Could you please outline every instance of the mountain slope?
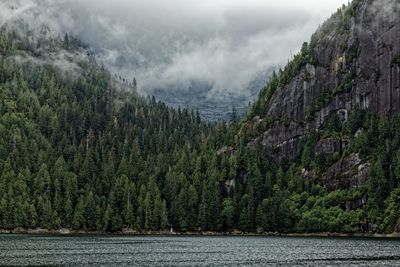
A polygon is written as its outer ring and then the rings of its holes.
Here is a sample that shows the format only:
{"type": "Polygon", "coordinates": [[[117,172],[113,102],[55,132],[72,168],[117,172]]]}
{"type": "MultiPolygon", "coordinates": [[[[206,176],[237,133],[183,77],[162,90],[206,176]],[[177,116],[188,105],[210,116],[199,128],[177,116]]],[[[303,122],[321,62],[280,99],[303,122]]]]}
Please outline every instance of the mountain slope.
{"type": "Polygon", "coordinates": [[[280,128],[282,124],[276,123],[258,141],[271,146],[280,146],[284,156],[294,155],[293,150],[298,146],[300,138],[314,129],[321,129],[329,116],[334,112],[344,121],[350,112],[357,108],[368,110],[377,114],[390,116],[400,111],[400,86],[399,67],[396,63],[400,55],[399,32],[399,19],[396,15],[398,10],[398,3],[394,1],[353,1],[350,7],[344,7],[325,23],[312,38],[310,44],[304,44],[303,49],[286,68],[279,78],[274,77],[268,87],[260,94],[260,99],[254,106],[251,116],[258,116],[276,121],[283,120],[291,126],[280,128]]]}
{"type": "Polygon", "coordinates": [[[93,60],[89,50],[72,38],[48,36],[46,28],[26,31],[30,27],[19,26],[18,31],[3,26],[0,33],[0,228],[11,229],[17,227],[58,229],[63,227],[85,230],[119,231],[126,227],[136,230],[160,230],[172,227],[180,231],[198,230],[260,232],[400,232],[400,189],[399,42],[398,1],[356,0],[332,16],[282,71],[273,75],[245,119],[211,126],[201,122],[199,115],[187,110],[174,110],[152,99],[143,99],[134,93],[134,86],[113,77],[93,60]]]}
{"type": "MultiPolygon", "coordinates": [[[[273,76],[268,84],[260,94],[241,130],[240,135],[246,140],[250,140],[249,147],[260,148],[275,162],[291,164],[290,168],[298,176],[321,186],[333,194],[341,194],[340,198],[334,200],[335,205],[316,205],[301,219],[307,219],[306,228],[318,218],[321,208],[327,211],[337,205],[346,211],[362,211],[359,215],[359,229],[392,231],[399,214],[394,210],[398,205],[394,200],[398,194],[399,178],[399,150],[400,70],[399,60],[400,52],[400,20],[398,14],[400,5],[397,1],[355,0],[347,7],[343,6],[313,35],[309,44],[305,43],[300,53],[278,74],[273,76]],[[386,213],[381,215],[386,206],[386,213]]],[[[330,230],[322,226],[324,220],[310,230],[330,230]]]]}
{"type": "Polygon", "coordinates": [[[175,162],[180,150],[187,146],[197,150],[208,134],[210,128],[201,122],[199,116],[187,110],[176,111],[152,99],[144,99],[135,94],[131,85],[116,80],[105,70],[94,61],[89,51],[76,40],[67,36],[63,38],[55,37],[44,28],[38,32],[21,23],[18,27],[3,27],[0,32],[0,196],[0,228],[27,227],[43,227],[56,229],[60,227],[113,230],[121,229],[122,227],[163,229],[167,227],[168,213],[165,200],[160,193],[158,176],[164,176],[169,166],[175,162]]]}

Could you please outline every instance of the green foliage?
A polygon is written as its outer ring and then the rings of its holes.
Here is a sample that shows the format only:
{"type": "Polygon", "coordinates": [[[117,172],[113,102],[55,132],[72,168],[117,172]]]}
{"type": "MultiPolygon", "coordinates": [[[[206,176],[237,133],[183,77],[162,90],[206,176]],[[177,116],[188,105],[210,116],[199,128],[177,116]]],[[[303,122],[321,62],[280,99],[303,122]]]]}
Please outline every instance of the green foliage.
{"type": "Polygon", "coordinates": [[[394,67],[396,64],[399,68],[400,66],[400,54],[399,54],[395,56],[394,56],[391,63],[394,67]]]}
{"type": "MultiPolygon", "coordinates": [[[[166,229],[169,225],[169,204],[166,200],[168,196],[159,189],[164,183],[169,167],[179,163],[183,151],[189,144],[193,152],[203,146],[212,128],[199,120],[198,114],[186,109],[176,111],[150,98],[142,98],[129,91],[129,86],[115,79],[89,56],[85,55],[84,49],[76,39],[67,35],[62,38],[37,40],[2,28],[0,32],[0,50],[2,54],[0,62],[0,167],[0,228],[27,227],[38,227],[53,228],[68,227],[79,229],[116,231],[122,228],[151,229],[166,229]],[[48,64],[35,64],[35,56],[45,60],[49,53],[61,53],[79,66],[80,72],[66,77],[62,70],[52,64],[50,58],[48,64]],[[17,54],[26,57],[26,61],[15,61],[17,54]],[[80,61],[74,61],[74,54],[80,54],[80,61]]],[[[186,220],[187,229],[194,229],[197,221],[198,205],[197,189],[189,181],[178,195],[186,220]]]]}
{"type": "MultiPolygon", "coordinates": [[[[67,54],[79,53],[83,49],[75,39],[69,36],[49,41],[42,40],[40,52],[30,40],[1,29],[0,34],[0,49],[4,55],[0,63],[0,228],[41,227],[56,229],[63,227],[91,230],[119,231],[124,228],[143,230],[162,230],[171,228],[182,231],[208,230],[221,231],[239,229],[252,232],[327,231],[353,232],[364,230],[363,225],[369,222],[378,226],[378,231],[393,231],[398,219],[398,189],[400,182],[400,117],[386,118],[355,108],[344,124],[335,112],[328,116],[320,131],[312,131],[300,145],[300,155],[292,161],[277,163],[263,150],[248,145],[249,140],[258,136],[278,121],[265,116],[266,107],[278,90],[284,90],[294,77],[302,73],[305,83],[314,77],[303,69],[306,64],[317,64],[313,56],[315,36],[310,45],[304,44],[300,53],[278,74],[274,73],[252,109],[249,122],[238,122],[234,113],[230,124],[222,123],[213,126],[200,121],[198,113],[184,109],[175,110],[151,98],[141,98],[128,86],[97,65],[90,57],[77,62],[81,70],[76,77],[66,78],[60,70],[50,64],[36,65],[32,62],[16,62],[12,59],[19,54],[46,57],[46,51],[60,51],[67,54]],[[371,166],[368,182],[356,190],[345,189],[329,192],[320,177],[331,165],[351,153],[356,153],[371,166]],[[315,155],[315,145],[326,136],[349,142],[345,150],[315,155]],[[368,198],[367,204],[351,210],[349,203],[368,198]]],[[[321,109],[336,94],[351,91],[355,71],[344,75],[340,85],[335,90],[322,90],[316,106],[321,109]]],[[[347,61],[353,61],[360,51],[350,46],[347,61]]],[[[287,126],[292,122],[283,115],[279,122],[287,126]]],[[[352,12],[346,11],[342,15],[351,20],[352,12]]],[[[307,120],[313,119],[314,111],[308,111],[307,120]]]]}
{"type": "Polygon", "coordinates": [[[359,42],[357,41],[348,48],[346,54],[346,63],[350,65],[351,64],[353,63],[354,59],[358,58],[358,57],[360,53],[359,42]]]}
{"type": "Polygon", "coordinates": [[[331,97],[332,97],[340,93],[350,93],[353,87],[353,81],[355,77],[355,72],[354,70],[350,70],[346,75],[338,87],[333,90],[331,97]]]}
{"type": "Polygon", "coordinates": [[[338,30],[340,33],[344,33],[349,31],[351,26],[351,20],[355,15],[355,3],[352,3],[352,4],[346,7],[347,6],[343,6],[342,9],[340,19],[338,26],[338,30]]]}
{"type": "Polygon", "coordinates": [[[370,190],[369,195],[370,197],[369,202],[371,203],[372,209],[380,209],[386,198],[389,191],[387,176],[386,175],[383,168],[382,161],[379,157],[376,162],[372,165],[369,176],[369,186],[370,190]]]}
{"type": "Polygon", "coordinates": [[[225,198],[222,205],[223,206],[221,215],[223,220],[224,227],[226,227],[226,229],[232,229],[234,226],[234,220],[235,208],[233,200],[230,198],[225,198]]]}
{"type": "Polygon", "coordinates": [[[281,117],[279,121],[280,123],[286,127],[288,127],[290,125],[290,121],[288,117],[285,115],[281,117]]]}
{"type": "Polygon", "coordinates": [[[386,207],[383,223],[381,227],[384,232],[390,233],[394,231],[399,231],[394,228],[399,228],[398,221],[400,217],[400,188],[396,188],[396,189],[392,191],[386,202],[386,207]]]}
{"type": "Polygon", "coordinates": [[[351,135],[354,135],[356,132],[358,130],[364,126],[364,123],[366,119],[366,111],[358,108],[357,107],[354,111],[349,114],[348,118],[344,127],[345,127],[345,132],[351,135]]]}
{"type": "Polygon", "coordinates": [[[321,208],[317,207],[303,213],[302,217],[299,223],[299,230],[307,232],[354,232],[358,230],[357,225],[359,223],[361,214],[360,211],[344,211],[339,208],[335,207],[327,208],[321,208]]]}
{"type": "Polygon", "coordinates": [[[315,131],[313,132],[312,132],[304,142],[303,147],[302,145],[301,160],[301,165],[306,168],[311,166],[311,162],[312,163],[315,156],[314,153],[314,148],[317,143],[319,139],[319,134],[315,131]]]}

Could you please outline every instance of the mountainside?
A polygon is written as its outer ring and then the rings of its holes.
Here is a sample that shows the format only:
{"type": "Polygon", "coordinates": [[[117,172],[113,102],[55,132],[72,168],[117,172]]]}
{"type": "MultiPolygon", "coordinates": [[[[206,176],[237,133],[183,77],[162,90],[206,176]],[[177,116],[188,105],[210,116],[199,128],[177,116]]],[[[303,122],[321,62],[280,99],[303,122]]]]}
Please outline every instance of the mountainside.
{"type": "Polygon", "coordinates": [[[115,79],[103,68],[97,65],[89,51],[76,40],[67,36],[61,38],[52,36],[46,28],[31,31],[22,21],[2,27],[0,31],[0,191],[0,228],[27,227],[41,227],[57,229],[61,227],[114,230],[124,227],[163,229],[167,227],[168,213],[165,200],[161,195],[157,182],[157,177],[164,174],[185,145],[197,150],[210,131],[209,127],[201,122],[199,115],[187,110],[176,111],[150,98],[146,99],[137,96],[130,84],[115,79]]]}
{"type": "Polygon", "coordinates": [[[297,169],[300,177],[321,185],[330,192],[341,190],[357,191],[360,195],[349,201],[336,204],[344,205],[345,210],[357,210],[362,209],[369,214],[364,219],[366,229],[376,229],[374,223],[378,221],[388,223],[384,217],[378,214],[384,205],[398,205],[390,202],[395,198],[395,194],[386,199],[391,191],[399,185],[399,143],[398,139],[400,102],[400,32],[400,3],[396,1],[354,0],[348,7],[344,6],[320,27],[312,37],[310,43],[304,43],[301,52],[293,58],[283,70],[273,75],[270,81],[260,94],[241,130],[241,134],[249,143],[249,147],[260,148],[275,162],[291,164],[291,168],[297,169]]]}
{"type": "Polygon", "coordinates": [[[118,231],[127,228],[138,230],[160,230],[172,228],[181,231],[232,231],[236,229],[247,232],[400,232],[400,30],[398,1],[368,0],[355,0],[348,6],[344,6],[325,22],[282,71],[274,73],[245,118],[240,122],[234,113],[230,123],[211,125],[202,122],[199,114],[188,110],[175,110],[150,98],[145,99],[137,95],[133,84],[114,77],[94,60],[89,48],[67,35],[62,38],[51,35],[46,28],[32,30],[26,25],[4,25],[0,32],[0,229],[45,227],[50,229],[69,228],[85,230],[118,231]]]}
{"type": "Polygon", "coordinates": [[[255,105],[251,115],[269,119],[275,122],[255,141],[267,146],[280,147],[279,156],[288,158],[297,154],[300,140],[312,130],[324,128],[328,119],[335,113],[341,121],[345,121],[353,110],[358,109],[367,110],[379,115],[392,116],[400,111],[400,69],[399,65],[400,53],[400,18],[398,17],[399,5],[396,1],[370,1],[353,1],[350,7],[343,7],[313,35],[310,44],[305,43],[300,54],[296,55],[279,78],[273,77],[270,84],[260,95],[260,99],[255,105]],[[282,123],[275,123],[280,120],[284,120],[288,127],[282,127],[282,123]]]}

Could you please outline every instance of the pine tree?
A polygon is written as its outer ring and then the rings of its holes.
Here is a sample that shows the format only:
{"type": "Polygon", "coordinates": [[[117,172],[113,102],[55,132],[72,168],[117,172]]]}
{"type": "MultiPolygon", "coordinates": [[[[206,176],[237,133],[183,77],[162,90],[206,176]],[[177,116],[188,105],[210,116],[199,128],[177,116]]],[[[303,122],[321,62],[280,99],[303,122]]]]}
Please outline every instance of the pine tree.
{"type": "Polygon", "coordinates": [[[86,218],[85,209],[85,205],[83,197],[80,197],[78,201],[77,205],[75,209],[72,223],[72,227],[75,229],[80,229],[85,226],[86,218]]]}
{"type": "Polygon", "coordinates": [[[223,220],[224,226],[227,229],[232,229],[234,225],[234,207],[233,202],[231,198],[225,198],[223,202],[223,206],[221,215],[223,220]]]}
{"type": "Polygon", "coordinates": [[[162,203],[160,213],[160,229],[163,230],[167,228],[168,224],[168,214],[167,205],[165,200],[163,200],[162,203]]]}

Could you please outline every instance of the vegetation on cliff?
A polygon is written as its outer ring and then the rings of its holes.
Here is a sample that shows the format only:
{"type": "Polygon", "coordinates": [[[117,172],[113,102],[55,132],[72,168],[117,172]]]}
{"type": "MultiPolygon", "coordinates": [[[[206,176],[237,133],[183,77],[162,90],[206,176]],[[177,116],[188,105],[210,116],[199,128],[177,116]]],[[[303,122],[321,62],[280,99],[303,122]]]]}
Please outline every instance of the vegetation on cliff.
{"type": "MultiPolygon", "coordinates": [[[[301,143],[291,159],[276,160],[272,155],[276,152],[248,142],[261,135],[274,124],[290,127],[294,120],[288,116],[272,117],[266,113],[277,91],[282,90],[296,77],[303,82],[310,82],[311,74],[302,70],[308,65],[315,66],[321,64],[313,49],[327,27],[325,23],[309,44],[305,43],[301,51],[284,69],[273,75],[246,118],[238,123],[234,115],[231,122],[212,125],[202,122],[198,114],[190,110],[174,110],[152,98],[144,98],[137,95],[134,89],[136,83],[112,75],[96,63],[89,51],[79,41],[67,36],[55,38],[1,28],[0,36],[0,228],[39,227],[52,229],[65,228],[113,231],[129,228],[140,230],[156,230],[173,228],[182,231],[210,230],[217,231],[229,231],[235,229],[251,232],[324,232],[395,231],[399,216],[400,160],[400,116],[381,116],[361,108],[355,108],[343,119],[335,111],[329,114],[320,128],[313,129],[301,139],[301,143]]],[[[296,122],[300,125],[313,122],[317,112],[330,103],[335,96],[353,91],[354,65],[350,63],[336,89],[320,93],[313,110],[309,110],[305,120],[296,122]]],[[[361,1],[355,1],[347,8],[340,9],[327,23],[337,23],[337,34],[346,34],[354,9],[361,1]]],[[[344,47],[348,63],[359,57],[359,46],[344,47]]]]}

